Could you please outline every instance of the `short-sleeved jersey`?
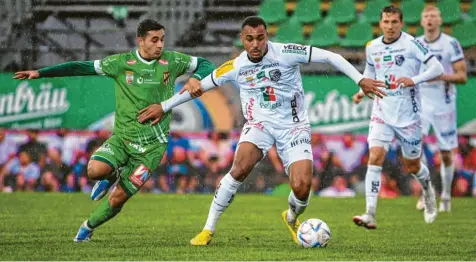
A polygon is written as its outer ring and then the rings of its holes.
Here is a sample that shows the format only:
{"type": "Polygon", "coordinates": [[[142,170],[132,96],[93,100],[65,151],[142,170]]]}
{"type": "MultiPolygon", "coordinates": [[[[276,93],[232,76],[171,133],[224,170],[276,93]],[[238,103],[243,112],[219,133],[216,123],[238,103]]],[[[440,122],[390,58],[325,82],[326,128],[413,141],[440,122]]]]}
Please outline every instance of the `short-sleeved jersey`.
{"type": "Polygon", "coordinates": [[[144,108],[152,104],[159,104],[173,96],[174,92],[174,84],[177,77],[189,71],[195,71],[197,64],[197,58],[180,53],[171,51],[164,51],[159,59],[148,61],[144,59],[139,55],[138,50],[134,50],[128,53],[116,54],[94,62],[95,69],[98,74],[105,75],[114,79],[115,85],[116,106],[114,134],[119,136],[126,140],[144,145],[156,142],[167,143],[171,116],[169,112],[161,122],[151,127],[149,122],[142,124],[137,121],[138,112],[144,108]]]}
{"type": "Polygon", "coordinates": [[[240,95],[243,114],[247,121],[252,123],[267,122],[279,128],[285,129],[297,125],[309,123],[306,108],[299,65],[301,63],[309,63],[312,51],[310,46],[306,46],[295,44],[286,44],[267,42],[268,51],[260,62],[256,63],[249,60],[246,51],[242,52],[238,57],[223,64],[212,73],[212,81],[218,86],[230,81],[240,88],[240,95]]]}
{"type": "MultiPolygon", "coordinates": [[[[427,82],[420,84],[420,90],[422,98],[422,106],[424,106],[426,110],[432,111],[447,112],[454,109],[456,94],[456,90],[454,85],[443,81],[434,81],[432,82],[427,82]]],[[[464,53],[458,41],[454,38],[446,34],[442,33],[434,42],[426,42],[424,36],[421,36],[417,38],[428,50],[438,58],[444,69],[444,74],[454,74],[453,63],[464,60],[464,53]]],[[[424,72],[427,68],[424,64],[421,68],[420,72],[424,72]]]]}
{"type": "Polygon", "coordinates": [[[380,118],[387,123],[397,127],[403,127],[411,125],[420,120],[420,113],[421,109],[420,96],[418,86],[402,88],[396,84],[396,80],[402,77],[413,77],[419,74],[421,64],[424,64],[431,59],[432,54],[410,35],[404,32],[402,32],[399,38],[391,43],[385,43],[382,36],[371,41],[367,44],[366,51],[367,66],[375,67],[376,77],[377,80],[385,81],[387,86],[385,90],[388,95],[382,99],[375,99],[372,114],[380,118]]]}

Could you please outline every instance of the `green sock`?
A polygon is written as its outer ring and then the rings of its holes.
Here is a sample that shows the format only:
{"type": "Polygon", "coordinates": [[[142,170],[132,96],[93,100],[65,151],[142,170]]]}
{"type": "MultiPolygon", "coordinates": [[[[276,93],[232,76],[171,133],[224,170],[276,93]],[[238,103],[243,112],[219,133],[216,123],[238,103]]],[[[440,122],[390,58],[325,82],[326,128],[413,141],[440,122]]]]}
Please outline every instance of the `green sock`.
{"type": "Polygon", "coordinates": [[[99,226],[109,220],[115,216],[120,212],[122,207],[120,208],[112,208],[109,203],[109,199],[105,199],[104,201],[100,203],[100,204],[91,214],[88,220],[88,226],[95,228],[99,226]]]}

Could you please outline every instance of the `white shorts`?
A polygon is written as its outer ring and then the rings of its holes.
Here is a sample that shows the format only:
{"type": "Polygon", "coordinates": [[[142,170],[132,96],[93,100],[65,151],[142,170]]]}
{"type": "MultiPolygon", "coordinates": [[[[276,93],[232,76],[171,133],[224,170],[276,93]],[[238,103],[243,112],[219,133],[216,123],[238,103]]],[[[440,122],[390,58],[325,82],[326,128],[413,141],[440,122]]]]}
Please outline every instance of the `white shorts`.
{"type": "Polygon", "coordinates": [[[438,143],[440,150],[445,150],[450,151],[458,146],[457,132],[456,115],[456,110],[445,113],[439,113],[427,112],[423,111],[421,116],[422,118],[422,124],[423,134],[428,135],[430,130],[430,124],[438,140],[438,143]]]}
{"type": "Polygon", "coordinates": [[[248,142],[252,143],[262,150],[264,157],[272,146],[276,143],[277,151],[279,156],[283,163],[287,174],[289,174],[288,170],[292,163],[302,160],[309,160],[313,161],[312,149],[311,148],[311,134],[310,125],[308,124],[288,129],[278,129],[266,123],[251,123],[247,122],[244,126],[240,138],[238,145],[243,142],[248,142]]]}
{"type": "Polygon", "coordinates": [[[389,146],[393,139],[396,137],[400,144],[402,149],[403,156],[407,159],[416,159],[420,157],[422,152],[422,129],[420,123],[416,123],[406,127],[397,127],[390,125],[386,123],[378,117],[372,116],[369,128],[369,132],[368,139],[369,147],[378,146],[384,147],[388,151],[389,146]]]}

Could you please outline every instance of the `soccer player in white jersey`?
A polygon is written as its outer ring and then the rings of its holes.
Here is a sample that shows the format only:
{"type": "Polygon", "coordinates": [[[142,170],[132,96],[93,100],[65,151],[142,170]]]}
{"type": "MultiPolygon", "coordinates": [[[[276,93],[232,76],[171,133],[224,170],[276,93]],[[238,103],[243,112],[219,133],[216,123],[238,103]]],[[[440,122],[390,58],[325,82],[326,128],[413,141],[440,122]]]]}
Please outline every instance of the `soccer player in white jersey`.
{"type": "MultiPolygon", "coordinates": [[[[297,217],[303,213],[309,202],[312,174],[312,165],[311,133],[303,91],[299,64],[314,62],[326,62],[334,66],[351,78],[368,95],[384,96],[385,92],[378,87],[386,86],[384,82],[365,78],[346,60],[340,55],[314,47],[295,44],[274,43],[269,41],[264,20],[259,17],[247,17],[242,24],[241,39],[245,49],[238,57],[225,63],[200,82],[204,91],[229,81],[239,86],[243,113],[247,121],[242,132],[231,170],[221,181],[214,196],[204,230],[191,240],[191,245],[208,245],[212,239],[218,219],[232,201],[238,188],[254,167],[275,143],[280,157],[290,178],[290,184],[292,191],[289,196],[289,208],[282,213],[282,218],[290,232],[294,241],[297,242],[296,233],[299,223],[297,217]]],[[[179,94],[161,104],[163,111],[167,112],[173,107],[191,99],[194,94],[194,89],[179,94]]],[[[149,118],[160,118],[164,112],[156,112],[149,118]]],[[[139,122],[148,118],[139,116],[139,122]]]]}
{"type": "MultiPolygon", "coordinates": [[[[450,203],[451,197],[451,188],[454,172],[454,168],[452,160],[452,150],[458,146],[457,140],[456,109],[456,93],[455,84],[464,84],[467,80],[466,66],[463,51],[456,39],[446,34],[441,32],[440,28],[442,21],[440,14],[440,10],[434,6],[428,6],[423,10],[422,15],[421,24],[424,29],[424,35],[417,38],[428,49],[438,58],[444,69],[444,73],[433,81],[425,82],[420,85],[422,108],[422,120],[423,134],[428,135],[431,126],[437,138],[442,160],[440,171],[442,187],[441,199],[439,209],[440,212],[448,212],[452,209],[450,203]]],[[[422,196],[417,204],[417,209],[421,210],[424,208],[422,196]]],[[[428,67],[422,66],[419,72],[424,72],[428,67]]]]}
{"type": "MultiPolygon", "coordinates": [[[[389,145],[395,137],[399,140],[404,158],[404,163],[412,175],[416,178],[423,188],[424,201],[425,207],[424,218],[427,223],[431,223],[435,220],[437,213],[434,188],[431,183],[428,168],[420,160],[422,149],[422,130],[420,116],[421,107],[418,86],[421,83],[437,77],[443,73],[443,67],[434,56],[409,34],[401,31],[403,24],[403,15],[400,9],[390,5],[382,10],[379,24],[384,34],[366,45],[366,57],[367,63],[365,69],[364,76],[379,80],[385,81],[387,96],[382,99],[377,98],[374,102],[369,129],[368,141],[370,150],[368,166],[365,182],[366,186],[366,212],[360,216],[354,216],[353,220],[357,225],[372,229],[376,229],[376,221],[375,217],[379,190],[381,185],[381,175],[382,167],[389,145]],[[419,73],[421,64],[427,66],[425,72],[419,73]]],[[[359,103],[365,94],[358,93],[353,96],[354,102],[359,103]]]]}

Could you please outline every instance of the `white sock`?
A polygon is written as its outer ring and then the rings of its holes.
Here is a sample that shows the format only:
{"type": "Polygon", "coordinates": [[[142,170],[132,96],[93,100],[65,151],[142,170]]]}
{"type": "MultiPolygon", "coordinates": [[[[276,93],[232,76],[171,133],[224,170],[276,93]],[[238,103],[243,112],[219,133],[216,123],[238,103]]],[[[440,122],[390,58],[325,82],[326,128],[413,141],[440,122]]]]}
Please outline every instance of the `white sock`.
{"type": "Polygon", "coordinates": [[[366,197],[366,213],[370,214],[375,216],[378,199],[378,196],[381,185],[381,177],[382,167],[373,165],[368,165],[365,179],[366,197]]]}
{"type": "Polygon", "coordinates": [[[287,219],[288,223],[293,224],[295,224],[295,222],[299,215],[303,213],[308,205],[310,199],[309,195],[308,198],[304,201],[297,199],[292,190],[289,195],[288,200],[289,208],[287,214],[287,219]]]}
{"type": "Polygon", "coordinates": [[[422,162],[421,165],[420,169],[417,174],[412,174],[418,181],[422,187],[422,188],[424,192],[427,190],[429,181],[430,181],[430,176],[428,168],[422,162]]]}
{"type": "Polygon", "coordinates": [[[218,220],[221,215],[231,203],[234,197],[236,192],[242,183],[236,180],[235,180],[229,173],[223,177],[216,191],[211,205],[206,223],[204,229],[207,229],[213,232],[215,231],[216,224],[218,220]]]}
{"type": "Polygon", "coordinates": [[[454,164],[448,165],[450,166],[445,166],[444,163],[441,163],[440,172],[442,184],[442,189],[441,198],[444,200],[450,200],[451,198],[451,191],[452,183],[454,175],[454,164]]]}

